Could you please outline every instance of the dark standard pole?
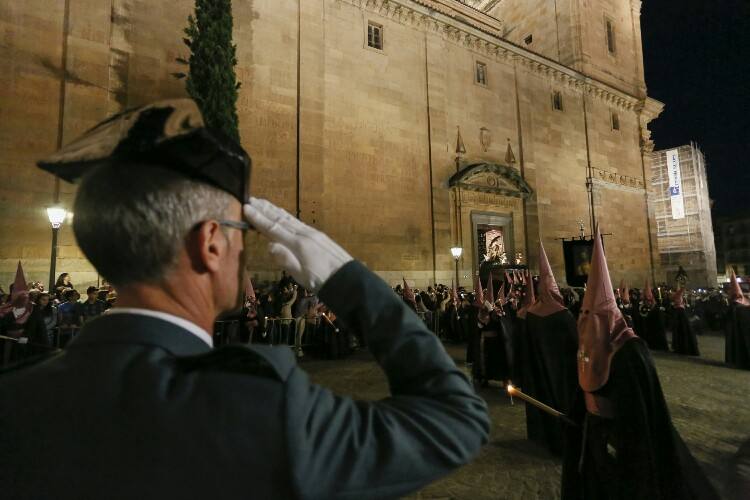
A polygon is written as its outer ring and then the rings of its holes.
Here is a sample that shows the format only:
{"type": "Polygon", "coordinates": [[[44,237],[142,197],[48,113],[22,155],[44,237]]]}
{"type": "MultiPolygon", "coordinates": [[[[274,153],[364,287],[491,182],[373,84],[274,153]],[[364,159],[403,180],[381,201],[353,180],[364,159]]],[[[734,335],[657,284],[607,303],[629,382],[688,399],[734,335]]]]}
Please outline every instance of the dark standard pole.
{"type": "Polygon", "coordinates": [[[458,258],[453,260],[455,260],[455,264],[456,282],[456,289],[460,288],[459,287],[459,260],[458,258]]]}
{"type": "Polygon", "coordinates": [[[57,254],[57,244],[58,234],[59,228],[52,227],[52,237],[51,258],[49,280],[49,293],[54,293],[55,279],[56,264],[57,254]]]}

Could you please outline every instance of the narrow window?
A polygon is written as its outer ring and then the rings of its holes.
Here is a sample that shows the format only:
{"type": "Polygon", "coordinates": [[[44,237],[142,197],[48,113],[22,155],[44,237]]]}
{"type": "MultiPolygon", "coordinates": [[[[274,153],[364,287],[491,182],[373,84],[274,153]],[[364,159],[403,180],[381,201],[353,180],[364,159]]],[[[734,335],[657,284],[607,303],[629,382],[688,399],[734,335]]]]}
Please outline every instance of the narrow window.
{"type": "Polygon", "coordinates": [[[533,41],[533,36],[534,35],[530,34],[528,36],[524,38],[524,42],[526,45],[530,45],[533,41]]]}
{"type": "Polygon", "coordinates": [[[616,38],[614,25],[611,20],[607,19],[605,22],[606,28],[606,38],[607,46],[609,53],[614,55],[616,52],[616,38]]]}
{"type": "Polygon", "coordinates": [[[613,112],[611,115],[611,122],[612,130],[617,131],[621,130],[620,129],[620,123],[618,114],[613,112]]]}
{"type": "Polygon", "coordinates": [[[487,68],[486,63],[476,62],[476,69],[475,73],[476,83],[483,85],[487,85],[487,68]]]}
{"type": "Polygon", "coordinates": [[[379,50],[383,50],[383,26],[370,22],[368,24],[368,46],[375,49],[379,50]]]}
{"type": "Polygon", "coordinates": [[[563,109],[563,104],[562,95],[560,91],[554,91],[552,97],[553,110],[554,109],[560,111],[564,110],[563,109]]]}

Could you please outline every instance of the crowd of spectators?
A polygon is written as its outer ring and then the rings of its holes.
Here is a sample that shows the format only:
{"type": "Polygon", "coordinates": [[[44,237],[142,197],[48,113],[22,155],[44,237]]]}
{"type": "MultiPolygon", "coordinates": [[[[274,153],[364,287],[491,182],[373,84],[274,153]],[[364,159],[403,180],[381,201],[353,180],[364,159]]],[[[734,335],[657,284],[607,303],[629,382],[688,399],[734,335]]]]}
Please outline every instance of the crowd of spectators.
{"type": "MultiPolygon", "coordinates": [[[[278,282],[267,282],[246,294],[245,306],[238,315],[218,321],[215,328],[215,340],[218,345],[229,343],[261,343],[289,345],[300,359],[307,352],[317,357],[336,358],[343,356],[363,345],[363,339],[355,332],[346,328],[312,291],[302,288],[283,272],[278,282]]],[[[38,349],[27,348],[26,352],[38,352],[40,347],[64,347],[86,322],[103,314],[116,303],[117,293],[106,283],[100,287],[89,286],[84,297],[77,290],[69,273],[61,273],[52,291],[46,291],[40,282],[28,283],[28,318],[16,316],[21,309],[11,302],[12,284],[7,295],[0,287],[0,336],[17,339],[38,349]]],[[[455,290],[443,284],[413,289],[398,284],[393,289],[425,322],[428,327],[443,340],[457,343],[468,342],[477,320],[472,314],[475,303],[475,291],[460,287],[455,290]]],[[[697,332],[721,330],[729,305],[727,295],[720,289],[696,289],[685,294],[686,307],[697,332]]],[[[577,316],[585,293],[584,289],[562,288],[561,292],[569,309],[577,316]]],[[[672,306],[669,298],[674,290],[665,285],[653,289],[658,305],[669,315],[672,306]]],[[[505,299],[513,305],[523,302],[524,286],[511,286],[505,299]]],[[[641,290],[633,288],[628,293],[635,314],[641,299],[641,290]]],[[[9,361],[7,353],[1,361],[9,361]]]]}
{"type": "Polygon", "coordinates": [[[18,337],[23,342],[46,346],[64,346],[86,322],[102,314],[116,302],[116,294],[111,286],[105,285],[101,287],[89,286],[86,290],[86,296],[84,300],[75,288],[68,273],[62,273],[57,280],[53,291],[48,292],[41,282],[32,282],[27,285],[28,293],[16,298],[15,307],[12,300],[14,285],[10,285],[7,294],[0,286],[0,336],[18,337]],[[29,311],[29,318],[23,321],[23,329],[18,329],[18,317],[14,317],[14,312],[23,308],[29,311]],[[44,331],[44,335],[36,334],[40,330],[44,331]]]}
{"type": "Polygon", "coordinates": [[[245,305],[240,315],[239,327],[236,332],[232,332],[217,340],[223,342],[289,344],[293,349],[297,357],[303,357],[308,351],[317,357],[336,358],[346,355],[362,344],[362,338],[342,325],[333,312],[326,307],[311,290],[307,290],[300,286],[283,271],[282,276],[278,283],[261,283],[257,290],[246,294],[245,305]]]}

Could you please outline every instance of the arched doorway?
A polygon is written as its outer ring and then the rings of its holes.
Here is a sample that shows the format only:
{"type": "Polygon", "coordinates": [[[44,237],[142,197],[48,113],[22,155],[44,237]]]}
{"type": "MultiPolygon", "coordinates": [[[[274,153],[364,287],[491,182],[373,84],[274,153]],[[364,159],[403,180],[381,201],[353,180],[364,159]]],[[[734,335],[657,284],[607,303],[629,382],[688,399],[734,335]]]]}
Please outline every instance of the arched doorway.
{"type": "Polygon", "coordinates": [[[473,162],[464,166],[449,179],[448,185],[453,191],[455,204],[453,225],[455,230],[455,240],[459,242],[465,251],[464,270],[470,265],[474,275],[479,270],[485,279],[490,269],[513,265],[519,252],[525,257],[527,253],[524,247],[523,201],[532,195],[533,191],[515,167],[489,162],[473,162]]]}

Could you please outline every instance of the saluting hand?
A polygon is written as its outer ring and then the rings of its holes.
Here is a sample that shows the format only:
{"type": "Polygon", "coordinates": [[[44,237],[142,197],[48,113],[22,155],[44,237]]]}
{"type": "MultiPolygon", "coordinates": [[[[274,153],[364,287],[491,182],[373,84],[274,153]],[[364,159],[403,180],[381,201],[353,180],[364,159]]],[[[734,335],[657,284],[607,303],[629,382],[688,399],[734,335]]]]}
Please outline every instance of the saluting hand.
{"type": "Polygon", "coordinates": [[[278,265],[287,270],[295,280],[306,288],[318,291],[328,279],[332,275],[347,263],[353,260],[351,256],[325,234],[303,223],[284,210],[263,199],[250,198],[248,204],[244,205],[243,210],[246,220],[271,241],[269,251],[278,265]]]}

